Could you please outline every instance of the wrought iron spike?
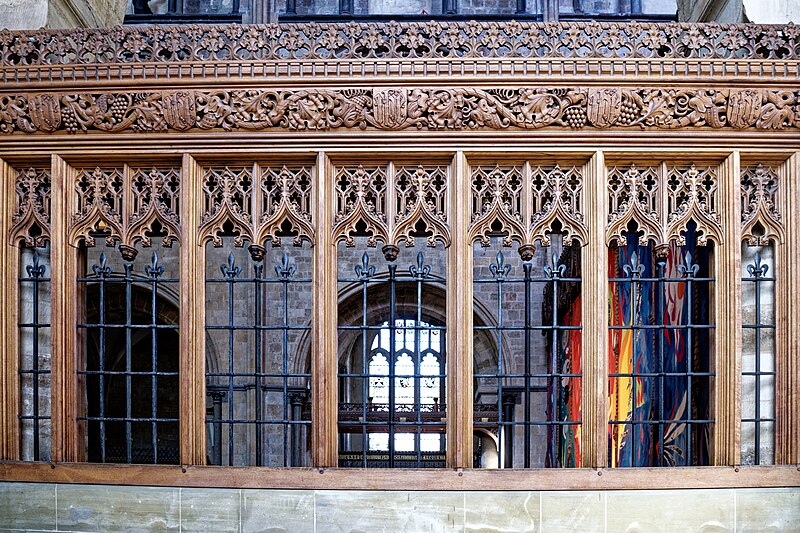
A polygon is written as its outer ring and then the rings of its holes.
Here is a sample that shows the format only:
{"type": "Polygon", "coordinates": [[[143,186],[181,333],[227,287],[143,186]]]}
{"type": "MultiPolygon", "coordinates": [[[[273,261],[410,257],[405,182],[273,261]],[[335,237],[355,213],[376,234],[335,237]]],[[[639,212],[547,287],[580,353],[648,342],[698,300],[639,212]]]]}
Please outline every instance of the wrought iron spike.
{"type": "Polygon", "coordinates": [[[224,276],[230,279],[234,279],[238,277],[241,273],[241,267],[235,263],[235,260],[233,252],[229,253],[227,265],[221,265],[220,269],[223,275],[224,276]]]}
{"type": "Polygon", "coordinates": [[[756,251],[753,263],[747,266],[747,269],[751,277],[759,278],[766,276],[769,268],[768,264],[762,264],[762,260],[760,252],[756,251]]]}
{"type": "Polygon", "coordinates": [[[417,262],[416,266],[412,265],[409,269],[409,273],[413,276],[418,280],[422,280],[429,276],[431,269],[431,265],[424,265],[424,256],[423,252],[419,252],[417,256],[417,262]]]}
{"type": "Polygon", "coordinates": [[[27,266],[26,269],[28,276],[32,278],[37,279],[44,276],[45,272],[45,266],[40,263],[38,252],[34,252],[32,259],[32,264],[27,266]]]}
{"type": "Polygon", "coordinates": [[[631,256],[630,263],[623,266],[623,272],[633,279],[637,279],[641,277],[644,273],[645,269],[645,265],[641,262],[638,254],[635,250],[631,256]]]}
{"type": "Polygon", "coordinates": [[[157,252],[154,251],[151,260],[151,264],[145,267],[145,273],[153,279],[158,279],[163,275],[165,270],[164,266],[159,264],[159,260],[157,252]]]}
{"type": "Polygon", "coordinates": [[[553,253],[551,257],[551,264],[544,267],[544,271],[547,276],[554,279],[560,277],[564,277],[566,273],[566,265],[558,263],[558,254],[553,253]]]}
{"type": "Polygon", "coordinates": [[[489,269],[491,273],[498,281],[502,281],[510,272],[512,266],[505,264],[504,259],[504,255],[502,251],[498,251],[495,259],[495,263],[490,265],[489,269]]]}
{"type": "Polygon", "coordinates": [[[376,268],[374,265],[370,265],[369,254],[365,251],[362,256],[360,265],[356,265],[354,269],[356,274],[361,280],[365,280],[370,278],[374,276],[376,272],[376,268]]]}
{"type": "Polygon", "coordinates": [[[697,275],[699,271],[699,265],[694,263],[691,252],[687,252],[684,260],[683,264],[678,265],[678,272],[682,277],[691,278],[697,275]]]}
{"type": "Polygon", "coordinates": [[[290,259],[288,253],[284,252],[281,259],[279,263],[275,265],[275,271],[278,276],[282,279],[287,279],[291,277],[295,274],[296,270],[296,266],[290,259]]]}
{"type": "Polygon", "coordinates": [[[105,278],[111,274],[112,270],[111,266],[107,263],[107,257],[105,253],[101,253],[99,257],[99,263],[92,266],[92,271],[96,277],[105,278]]]}

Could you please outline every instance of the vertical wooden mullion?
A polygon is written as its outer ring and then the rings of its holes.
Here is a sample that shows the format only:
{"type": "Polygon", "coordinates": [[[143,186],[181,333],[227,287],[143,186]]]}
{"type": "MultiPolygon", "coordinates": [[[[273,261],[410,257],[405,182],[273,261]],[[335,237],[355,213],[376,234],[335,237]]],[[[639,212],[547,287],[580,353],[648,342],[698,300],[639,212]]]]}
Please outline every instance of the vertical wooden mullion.
{"type": "Polygon", "coordinates": [[[606,229],[607,203],[605,158],[603,151],[597,151],[586,165],[584,174],[585,210],[587,224],[588,242],[582,249],[582,292],[583,342],[582,357],[583,380],[581,441],[582,451],[582,466],[600,468],[607,466],[607,424],[608,414],[606,405],[607,387],[608,298],[606,229]]]}
{"type": "Polygon", "coordinates": [[[312,289],[312,388],[311,392],[312,414],[312,451],[314,466],[335,467],[338,463],[337,422],[338,418],[337,347],[337,300],[337,260],[336,245],[332,237],[332,225],[335,200],[333,194],[333,168],[325,153],[320,151],[317,156],[313,215],[315,226],[315,240],[313,256],[312,289]]]}
{"type": "Polygon", "coordinates": [[[18,313],[17,290],[17,280],[19,253],[10,238],[9,232],[14,209],[14,200],[16,196],[14,186],[15,173],[13,168],[4,161],[0,160],[0,235],[2,241],[0,248],[0,272],[4,272],[0,292],[0,325],[5,331],[4,339],[0,346],[0,400],[2,404],[0,416],[0,460],[16,460],[20,459],[19,434],[19,396],[18,373],[19,359],[17,339],[18,331],[16,322],[18,313]]]}
{"type": "Polygon", "coordinates": [[[78,250],[69,240],[69,214],[73,212],[75,199],[72,190],[76,172],[59,155],[53,155],[51,163],[52,197],[57,200],[52,202],[51,211],[51,405],[52,427],[52,462],[73,462],[82,458],[77,422],[78,404],[76,349],[77,298],[78,250]]]}
{"type": "Polygon", "coordinates": [[[449,192],[449,217],[452,240],[447,252],[446,329],[447,359],[446,363],[448,384],[447,391],[447,467],[452,468],[472,468],[473,438],[473,348],[472,344],[473,326],[473,294],[472,248],[468,239],[470,199],[468,164],[464,153],[459,151],[453,159],[449,192]]]}
{"type": "Polygon", "coordinates": [[[199,218],[202,207],[201,168],[189,154],[184,154],[181,167],[180,214],[181,231],[180,250],[180,351],[179,374],[180,404],[179,418],[180,422],[180,463],[186,465],[204,464],[205,460],[205,298],[205,250],[198,237],[199,218]]]}
{"type": "Polygon", "coordinates": [[[800,262],[800,180],[800,152],[795,152],[782,166],[780,172],[780,211],[784,219],[786,239],[782,246],[776,246],[775,318],[776,322],[775,401],[776,427],[775,464],[800,464],[800,337],[798,333],[800,329],[800,262]]]}
{"type": "Polygon", "coordinates": [[[711,413],[715,420],[712,457],[712,465],[739,465],[741,458],[740,433],[741,403],[741,358],[742,344],[741,275],[740,154],[735,150],[722,164],[719,170],[718,210],[723,235],[714,255],[716,280],[712,289],[715,327],[712,370],[716,372],[711,413]]]}

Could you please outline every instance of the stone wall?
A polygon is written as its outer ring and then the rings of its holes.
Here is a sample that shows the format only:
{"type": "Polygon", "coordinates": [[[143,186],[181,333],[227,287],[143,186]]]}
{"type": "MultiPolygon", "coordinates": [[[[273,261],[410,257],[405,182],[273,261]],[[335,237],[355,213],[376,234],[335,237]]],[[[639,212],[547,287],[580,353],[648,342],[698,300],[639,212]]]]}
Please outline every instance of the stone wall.
{"type": "Polygon", "coordinates": [[[800,488],[754,489],[610,491],[557,492],[549,491],[468,492],[458,491],[366,491],[222,489],[204,489],[13,483],[1,483],[0,488],[0,530],[68,531],[163,530],[232,532],[269,531],[273,533],[407,531],[453,532],[462,531],[571,531],[594,532],[658,531],[794,531],[800,521],[800,488]]]}
{"type": "Polygon", "coordinates": [[[15,30],[46,28],[107,27],[121,24],[125,11],[125,0],[0,0],[0,27],[15,30]]]}

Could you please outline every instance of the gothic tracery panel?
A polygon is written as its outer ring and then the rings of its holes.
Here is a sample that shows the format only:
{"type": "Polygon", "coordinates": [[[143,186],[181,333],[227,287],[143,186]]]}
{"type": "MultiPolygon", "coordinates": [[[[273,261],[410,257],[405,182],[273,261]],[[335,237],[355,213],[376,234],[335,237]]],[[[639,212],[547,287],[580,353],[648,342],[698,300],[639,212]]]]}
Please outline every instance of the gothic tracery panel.
{"type": "Polygon", "coordinates": [[[713,237],[720,241],[722,235],[719,212],[717,207],[718,179],[716,172],[711,166],[704,169],[692,165],[687,168],[683,167],[673,167],[668,170],[666,180],[667,206],[667,226],[666,235],[669,240],[674,240],[680,245],[685,245],[684,233],[688,231],[687,225],[693,220],[696,224],[697,240],[699,245],[704,245],[709,237],[713,237]]]}
{"type": "Polygon", "coordinates": [[[173,168],[159,168],[155,166],[131,169],[131,189],[132,209],[125,244],[132,247],[139,241],[146,247],[151,247],[151,237],[154,229],[153,225],[157,220],[161,227],[163,245],[169,247],[179,238],[180,232],[179,207],[180,185],[180,170],[173,168]]]}
{"type": "Polygon", "coordinates": [[[285,166],[265,166],[259,168],[259,188],[261,213],[255,241],[259,243],[266,239],[270,240],[275,247],[281,245],[281,236],[292,235],[294,245],[299,246],[304,239],[313,242],[314,232],[312,224],[312,177],[311,168],[305,166],[293,167],[285,166]]]}
{"type": "Polygon", "coordinates": [[[480,238],[482,246],[489,246],[491,235],[499,233],[504,235],[503,242],[504,246],[511,246],[514,240],[524,242],[526,234],[523,222],[523,209],[525,201],[523,170],[520,165],[498,165],[480,166],[472,167],[470,184],[472,201],[470,240],[480,238]]]}
{"type": "Polygon", "coordinates": [[[743,168],[741,172],[741,198],[742,236],[750,246],[764,246],[772,237],[779,242],[783,242],[783,225],[780,212],[777,207],[778,187],[778,175],[772,167],[759,164],[754,167],[743,168]],[[760,223],[760,228],[756,229],[760,223]]]}
{"type": "Polygon", "coordinates": [[[530,225],[531,243],[540,241],[544,247],[550,244],[549,234],[558,231],[562,233],[564,245],[570,245],[574,239],[585,244],[587,236],[583,213],[583,178],[580,169],[576,167],[562,169],[558,164],[553,167],[534,167],[531,171],[532,208],[530,225]]]}
{"type": "Polygon", "coordinates": [[[26,247],[42,247],[49,238],[50,232],[51,177],[49,168],[39,168],[32,167],[18,170],[15,182],[16,197],[14,214],[12,218],[12,228],[10,233],[12,240],[23,239],[26,247]]]}
{"type": "Polygon", "coordinates": [[[395,226],[392,234],[391,245],[404,241],[408,247],[414,245],[416,235],[426,235],[428,246],[434,246],[438,239],[448,246],[450,241],[450,233],[447,222],[448,166],[434,166],[418,165],[397,167],[394,180],[394,191],[396,199],[396,211],[395,226]]]}
{"type": "Polygon", "coordinates": [[[335,173],[335,183],[336,207],[333,233],[335,241],[343,238],[348,246],[355,246],[354,235],[360,232],[370,234],[369,245],[374,247],[379,239],[385,243],[389,239],[387,209],[387,192],[388,180],[386,167],[377,165],[367,166],[358,165],[337,167],[335,173]]]}
{"type": "Polygon", "coordinates": [[[73,243],[83,237],[88,246],[94,246],[96,233],[105,234],[106,245],[112,246],[118,241],[122,241],[124,223],[123,214],[125,195],[123,169],[119,167],[103,168],[98,166],[93,168],[78,168],[74,186],[74,192],[76,199],[75,210],[72,216],[72,231],[73,243]]]}
{"type": "Polygon", "coordinates": [[[657,167],[647,167],[639,168],[632,164],[629,168],[614,167],[609,170],[607,186],[609,207],[607,234],[609,241],[617,240],[624,246],[627,242],[628,227],[632,220],[637,224],[639,233],[639,245],[646,245],[649,240],[658,244],[662,244],[662,237],[660,207],[661,190],[659,173],[657,167]]]}
{"type": "Polygon", "coordinates": [[[222,245],[222,234],[226,231],[225,224],[231,225],[229,229],[237,234],[234,241],[235,245],[241,247],[246,239],[252,241],[252,232],[253,210],[252,200],[253,196],[253,166],[210,166],[203,169],[202,186],[204,204],[200,224],[200,237],[202,241],[211,240],[216,248],[222,245]]]}

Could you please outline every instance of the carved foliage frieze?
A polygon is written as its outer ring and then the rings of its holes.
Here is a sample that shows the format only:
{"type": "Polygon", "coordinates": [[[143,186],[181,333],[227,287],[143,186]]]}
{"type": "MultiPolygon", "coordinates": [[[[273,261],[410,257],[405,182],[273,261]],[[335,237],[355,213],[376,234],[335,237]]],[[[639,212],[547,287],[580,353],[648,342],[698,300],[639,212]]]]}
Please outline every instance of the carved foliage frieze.
{"type": "Polygon", "coordinates": [[[394,187],[396,214],[391,236],[391,245],[405,242],[407,246],[414,246],[416,233],[426,235],[428,246],[434,246],[437,240],[443,242],[446,247],[450,245],[450,234],[447,217],[448,181],[448,166],[400,166],[396,168],[394,178],[394,187]]]}
{"type": "Polygon", "coordinates": [[[525,243],[527,233],[523,217],[523,210],[527,193],[524,189],[523,167],[519,165],[503,165],[485,166],[477,165],[471,169],[471,195],[472,199],[470,241],[480,238],[482,246],[489,246],[491,235],[503,235],[504,246],[511,246],[513,241],[525,243]]]}
{"type": "Polygon", "coordinates": [[[728,24],[689,24],[566,22],[555,23],[478,21],[460,22],[431,21],[427,22],[274,24],[264,25],[194,26],[137,26],[111,29],[41,30],[22,32],[0,31],[0,66],[34,65],[139,63],[195,61],[212,62],[238,60],[247,61],[317,59],[526,57],[535,58],[654,58],[795,59],[800,57],[800,28],[792,24],[784,26],[728,24]]]}
{"type": "Polygon", "coordinates": [[[690,224],[695,225],[697,245],[706,245],[709,238],[719,243],[723,240],[718,202],[718,177],[715,167],[699,168],[695,165],[669,167],[662,165],[639,168],[635,164],[627,168],[614,167],[609,170],[607,186],[608,200],[607,239],[609,243],[616,241],[624,245],[631,230],[635,228],[640,246],[651,242],[662,251],[667,243],[675,242],[679,245],[685,245],[685,235],[690,224]]]}
{"type": "Polygon", "coordinates": [[[16,194],[15,207],[10,234],[12,241],[22,239],[27,247],[43,247],[50,236],[51,194],[51,177],[49,168],[42,168],[30,167],[28,168],[18,169],[15,181],[15,190],[16,194]]]}
{"type": "Polygon", "coordinates": [[[690,128],[784,130],[800,127],[800,89],[769,89],[623,88],[617,87],[553,88],[532,86],[494,89],[458,88],[332,89],[274,90],[202,90],[61,94],[49,93],[0,95],[0,133],[40,133],[92,131],[107,132],[141,132],[217,130],[259,131],[273,129],[296,131],[325,131],[344,128],[455,130],[564,128],[579,129],[636,128],[671,129],[690,128]]]}
{"type": "Polygon", "coordinates": [[[778,207],[778,200],[779,180],[778,175],[772,167],[759,164],[754,167],[746,167],[741,170],[741,207],[742,237],[750,246],[762,246],[772,240],[783,243],[783,225],[778,207]]]}
{"type": "Polygon", "coordinates": [[[382,165],[365,166],[361,165],[347,166],[336,166],[335,175],[335,192],[336,200],[333,234],[335,239],[344,239],[348,247],[355,244],[354,235],[361,234],[369,235],[368,244],[374,247],[379,239],[386,244],[389,239],[388,216],[387,212],[389,191],[387,166],[382,165]]]}
{"type": "Polygon", "coordinates": [[[84,240],[87,245],[94,246],[96,236],[103,236],[108,247],[118,243],[124,258],[132,260],[137,255],[136,244],[150,248],[154,236],[160,237],[163,245],[169,247],[180,238],[180,225],[179,210],[181,179],[179,168],[152,166],[133,167],[124,165],[120,167],[87,167],[75,169],[74,194],[74,208],[70,222],[70,236],[73,243],[84,240]]]}

